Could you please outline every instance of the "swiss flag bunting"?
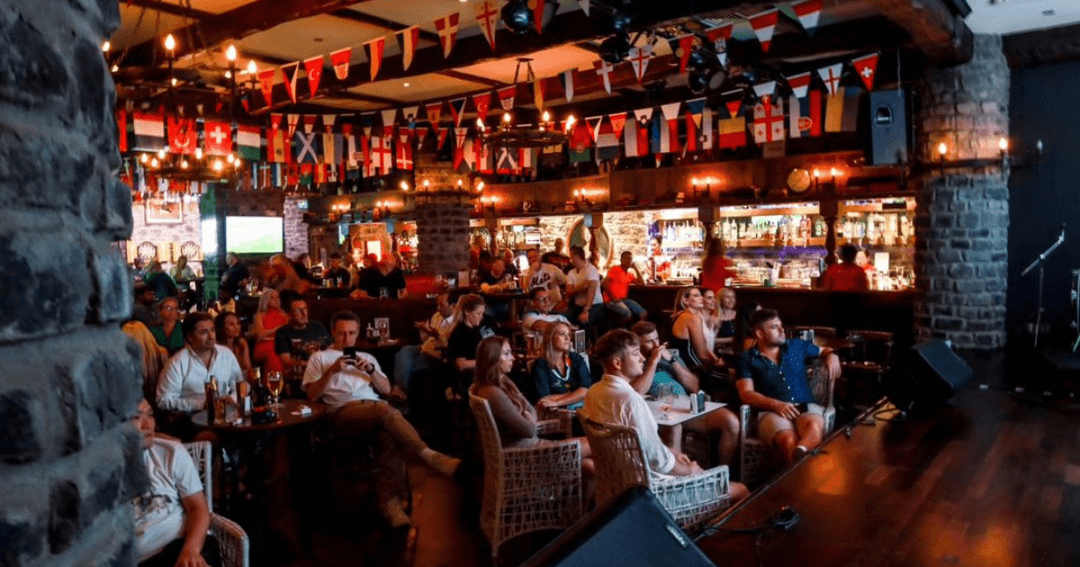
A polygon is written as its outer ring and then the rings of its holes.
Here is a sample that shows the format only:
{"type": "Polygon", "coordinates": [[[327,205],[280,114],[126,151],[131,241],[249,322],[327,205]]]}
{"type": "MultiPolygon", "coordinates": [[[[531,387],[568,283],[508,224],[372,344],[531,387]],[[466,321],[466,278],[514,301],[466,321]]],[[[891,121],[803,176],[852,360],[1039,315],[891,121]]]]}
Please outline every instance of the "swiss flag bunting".
{"type": "Polygon", "coordinates": [[[321,79],[323,68],[323,56],[321,55],[304,60],[304,65],[307,78],[310,95],[314,99],[321,79]]]}
{"type": "Polygon", "coordinates": [[[294,105],[297,101],[296,85],[299,66],[299,62],[293,62],[280,67],[284,80],[286,91],[294,105]]]}
{"type": "Polygon", "coordinates": [[[436,20],[435,23],[443,50],[444,58],[448,58],[451,52],[455,42],[459,26],[459,13],[453,13],[436,20]]]}
{"type": "Polygon", "coordinates": [[[763,51],[767,53],[771,46],[771,42],[778,19],[779,11],[775,8],[753,15],[748,19],[761,45],[763,51]]]}
{"type": "Polygon", "coordinates": [[[352,48],[347,47],[342,49],[335,51],[330,54],[331,61],[337,79],[343,81],[347,79],[350,65],[352,48]]]}
{"type": "Polygon", "coordinates": [[[231,153],[232,149],[232,138],[231,127],[227,122],[213,121],[204,121],[204,128],[206,151],[207,155],[227,155],[231,153]]]}
{"type": "Polygon", "coordinates": [[[874,53],[851,60],[852,65],[868,90],[869,91],[873,90],[874,81],[876,73],[876,68],[879,57],[879,53],[874,53]]]}

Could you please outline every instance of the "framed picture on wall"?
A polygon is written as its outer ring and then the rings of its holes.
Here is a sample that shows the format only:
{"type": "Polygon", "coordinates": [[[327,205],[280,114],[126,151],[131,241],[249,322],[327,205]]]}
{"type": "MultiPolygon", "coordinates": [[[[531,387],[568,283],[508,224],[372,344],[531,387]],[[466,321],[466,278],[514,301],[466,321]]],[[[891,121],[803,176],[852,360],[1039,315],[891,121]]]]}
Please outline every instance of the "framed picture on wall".
{"type": "Polygon", "coordinates": [[[167,201],[161,198],[151,198],[145,200],[145,219],[147,224],[179,224],[183,222],[183,206],[182,202],[176,201],[167,201]]]}

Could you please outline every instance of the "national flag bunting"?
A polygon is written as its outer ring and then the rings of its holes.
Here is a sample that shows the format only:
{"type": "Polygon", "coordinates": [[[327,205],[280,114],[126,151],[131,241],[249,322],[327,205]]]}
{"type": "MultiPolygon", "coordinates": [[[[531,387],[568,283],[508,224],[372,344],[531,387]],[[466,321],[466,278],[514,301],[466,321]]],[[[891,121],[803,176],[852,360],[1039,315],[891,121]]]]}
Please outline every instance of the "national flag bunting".
{"type": "Polygon", "coordinates": [[[647,44],[643,46],[629,49],[629,57],[637,80],[641,82],[646,71],[649,61],[652,57],[652,49],[651,45],[647,44]]]}
{"type": "Polygon", "coordinates": [[[286,91],[294,105],[297,101],[296,85],[299,66],[299,62],[292,62],[280,67],[284,80],[286,91]]]}
{"type": "MultiPolygon", "coordinates": [[[[396,124],[397,109],[387,109],[381,111],[382,124],[383,128],[383,136],[392,139],[394,132],[394,128],[396,124]]],[[[389,147],[388,143],[387,147],[389,147]]]]}
{"type": "Polygon", "coordinates": [[[291,140],[299,122],[300,115],[296,114],[287,114],[287,130],[289,139],[291,140]]]}
{"type": "Polygon", "coordinates": [[[225,122],[208,120],[204,122],[205,150],[208,155],[229,155],[232,151],[232,130],[230,124],[225,122]]]}
{"type": "Polygon", "coordinates": [[[157,151],[164,148],[166,144],[165,128],[163,115],[154,113],[147,113],[136,111],[133,115],[133,126],[134,142],[133,149],[139,151],[157,151]]]}
{"type": "Polygon", "coordinates": [[[331,63],[332,63],[336,78],[341,81],[347,80],[352,52],[352,47],[346,47],[335,51],[330,54],[331,63]]]}
{"type": "Polygon", "coordinates": [[[755,143],[760,144],[785,140],[784,117],[782,99],[778,97],[774,100],[770,94],[761,97],[754,107],[754,133],[755,143]]]}
{"type": "Polygon", "coordinates": [[[602,76],[603,83],[605,90],[608,94],[611,94],[611,89],[610,74],[613,70],[613,66],[609,63],[605,61],[600,61],[596,73],[602,76]]]}
{"type": "Polygon", "coordinates": [[[574,95],[574,78],[575,70],[571,69],[560,74],[560,80],[562,84],[566,101],[571,102],[574,95]]]}
{"type": "Polygon", "coordinates": [[[687,131],[685,152],[695,152],[699,150],[699,145],[701,141],[701,129],[705,105],[705,98],[701,98],[686,101],[686,130],[687,131]]]}
{"type": "Polygon", "coordinates": [[[591,0],[579,0],[579,5],[580,9],[584,12],[586,16],[590,16],[590,8],[591,0]]]}
{"type": "Polygon", "coordinates": [[[876,74],[876,69],[879,57],[879,53],[874,53],[851,60],[851,64],[859,76],[862,80],[868,91],[872,91],[876,74]]]}
{"type": "Polygon", "coordinates": [[[805,72],[787,78],[788,85],[792,90],[794,96],[801,99],[806,97],[809,87],[811,79],[811,76],[809,72],[805,72]]]}
{"type": "Polygon", "coordinates": [[[281,114],[271,114],[269,126],[267,132],[267,156],[270,162],[277,163],[286,163],[286,158],[285,141],[284,132],[280,129],[282,116],[281,114]]]}
{"type": "Polygon", "coordinates": [[[678,126],[679,110],[682,104],[681,102],[675,102],[661,106],[661,111],[667,124],[666,146],[664,145],[665,139],[665,135],[661,131],[661,146],[662,150],[658,153],[679,153],[680,147],[678,137],[678,126]]]}
{"type": "Polygon", "coordinates": [[[180,118],[169,116],[166,120],[167,124],[169,147],[171,152],[183,155],[194,155],[197,147],[198,135],[195,118],[180,118]]]}
{"type": "Polygon", "coordinates": [[[318,147],[321,136],[313,131],[312,133],[297,131],[294,135],[294,142],[293,146],[295,159],[295,163],[304,163],[313,164],[319,162],[318,153],[318,147]]]}
{"type": "Polygon", "coordinates": [[[809,33],[817,26],[819,18],[823,5],[823,0],[805,0],[791,4],[791,7],[803,29],[809,33]]]}
{"type": "Polygon", "coordinates": [[[247,160],[257,161],[262,159],[261,147],[262,143],[261,136],[261,128],[256,126],[242,125],[238,125],[237,130],[237,152],[240,157],[247,160]]]}
{"type": "Polygon", "coordinates": [[[452,115],[453,122],[456,127],[460,127],[464,114],[464,108],[467,101],[466,97],[461,98],[449,101],[449,105],[452,115]]]}
{"type": "Polygon", "coordinates": [[[714,147],[714,123],[713,110],[706,106],[703,111],[699,136],[701,150],[706,151],[711,151],[714,147]]]}
{"type": "Polygon", "coordinates": [[[428,120],[433,128],[437,128],[441,117],[442,101],[439,102],[425,105],[425,110],[428,120]]]}
{"type": "Polygon", "coordinates": [[[410,132],[415,129],[418,117],[419,105],[402,108],[402,114],[406,126],[409,128],[410,132]]]}
{"type": "Polygon", "coordinates": [[[476,19],[485,37],[493,50],[496,46],[496,36],[495,32],[499,21],[499,11],[495,8],[489,0],[484,0],[481,4],[476,7],[476,19]]]}
{"type": "Polygon", "coordinates": [[[686,71],[692,50],[694,35],[688,34],[681,36],[675,37],[668,40],[672,52],[679,62],[679,74],[686,71]]]}
{"type": "Polygon", "coordinates": [[[733,23],[725,23],[703,31],[706,37],[713,47],[721,66],[726,67],[728,61],[727,48],[727,42],[730,38],[733,27],[733,23]]]}
{"type": "Polygon", "coordinates": [[[592,144],[595,144],[598,134],[599,127],[604,117],[602,116],[585,117],[585,122],[588,126],[588,131],[592,144]]]}
{"type": "Polygon", "coordinates": [[[775,8],[773,8],[754,15],[749,18],[750,25],[753,29],[756,36],[761,44],[762,50],[767,53],[771,46],[771,42],[778,19],[779,11],[775,8]]]}
{"type": "Polygon", "coordinates": [[[836,64],[818,69],[818,73],[827,88],[830,95],[836,94],[840,85],[841,78],[843,67],[843,63],[836,63],[836,64]]]}
{"type": "Polygon", "coordinates": [[[609,121],[601,121],[598,129],[595,133],[596,143],[596,152],[595,159],[598,163],[602,161],[612,161],[617,159],[619,155],[619,139],[612,125],[609,121]]]}
{"type": "Polygon", "coordinates": [[[333,114],[326,114],[322,115],[325,132],[330,133],[333,131],[333,126],[336,120],[337,115],[333,114]]]}
{"type": "Polygon", "coordinates": [[[413,170],[413,151],[411,141],[411,131],[407,128],[398,128],[397,159],[397,169],[402,170],[413,170]]]}
{"type": "Polygon", "coordinates": [[[459,25],[459,13],[454,13],[437,19],[435,22],[436,27],[443,50],[444,58],[448,58],[455,43],[459,25]]]}
{"type": "Polygon", "coordinates": [[[729,113],[729,117],[718,120],[718,148],[723,149],[735,149],[745,146],[747,142],[745,118],[741,114],[743,91],[725,91],[721,96],[726,100],[725,107],[729,113]]]}
{"type": "Polygon", "coordinates": [[[374,81],[381,67],[385,46],[385,36],[379,37],[364,43],[369,58],[370,66],[370,79],[374,81]]]}
{"type": "Polygon", "coordinates": [[[260,70],[258,76],[260,88],[267,106],[271,106],[273,103],[273,86],[275,70],[271,68],[260,70]]]}
{"type": "Polygon", "coordinates": [[[316,95],[323,71],[323,56],[321,55],[304,60],[304,63],[310,95],[313,99],[316,95]]]}
{"type": "Polygon", "coordinates": [[[535,4],[533,9],[534,11],[534,24],[538,34],[541,34],[544,20],[546,0],[532,0],[535,4]]]}
{"type": "MultiPolygon", "coordinates": [[[[481,122],[486,121],[491,98],[490,92],[485,92],[473,96],[472,99],[477,112],[478,117],[481,122]]],[[[455,119],[457,122],[457,117],[455,114],[455,119]]]]}
{"type": "Polygon", "coordinates": [[[574,126],[570,137],[568,150],[569,156],[569,160],[571,164],[591,161],[592,134],[588,125],[583,121],[579,121],[574,126]]]}
{"type": "Polygon", "coordinates": [[[501,106],[503,110],[508,111],[512,110],[514,107],[514,102],[517,89],[516,85],[500,89],[497,91],[501,106]]]}
{"type": "Polygon", "coordinates": [[[771,97],[776,91],[776,81],[768,81],[763,83],[755,84],[753,88],[758,99],[762,99],[767,97],[771,97]]]}
{"type": "Polygon", "coordinates": [[[401,49],[403,60],[403,70],[408,70],[411,64],[419,39],[419,26],[413,26],[401,31],[396,34],[399,38],[399,42],[401,49]]]}
{"type": "Polygon", "coordinates": [[[614,133],[617,138],[621,137],[626,124],[627,114],[625,111],[608,115],[609,121],[611,122],[614,133]]]}
{"type": "Polygon", "coordinates": [[[115,118],[117,129],[117,135],[118,151],[122,153],[128,151],[127,118],[127,111],[124,109],[118,109],[115,113],[115,118]]]}
{"type": "Polygon", "coordinates": [[[314,131],[314,127],[318,117],[317,115],[303,115],[302,119],[304,127],[304,131],[307,133],[311,133],[314,131]]]}
{"type": "Polygon", "coordinates": [[[459,169],[464,159],[464,148],[467,135],[467,129],[458,127],[454,128],[455,140],[455,147],[453,165],[455,169],[459,169]]]}

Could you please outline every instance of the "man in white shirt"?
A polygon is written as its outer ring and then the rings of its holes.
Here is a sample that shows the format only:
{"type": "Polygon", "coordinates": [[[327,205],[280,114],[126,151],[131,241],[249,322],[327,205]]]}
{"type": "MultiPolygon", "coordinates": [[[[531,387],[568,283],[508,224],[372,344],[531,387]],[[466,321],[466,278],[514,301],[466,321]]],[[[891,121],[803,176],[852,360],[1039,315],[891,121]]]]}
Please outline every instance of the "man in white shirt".
{"type": "Polygon", "coordinates": [[[454,307],[450,302],[448,293],[444,292],[436,296],[437,309],[429,321],[415,324],[424,339],[422,345],[407,345],[401,348],[395,356],[393,377],[394,381],[391,397],[392,401],[397,394],[401,398],[411,391],[411,378],[414,373],[431,367],[437,362],[441,360],[446,347],[446,342],[456,320],[453,315],[454,307]]]}
{"type": "Polygon", "coordinates": [[[532,308],[522,317],[522,330],[527,333],[542,335],[546,328],[555,322],[561,322],[574,327],[564,315],[557,313],[552,313],[551,310],[554,305],[551,292],[544,288],[536,288],[531,292],[532,308]]]}
{"type": "Polygon", "coordinates": [[[324,402],[331,413],[330,424],[335,434],[346,437],[364,437],[377,436],[380,463],[376,492],[385,516],[394,528],[409,525],[411,521],[402,508],[400,493],[402,487],[398,472],[403,470],[400,451],[404,450],[417,455],[432,469],[448,476],[453,475],[461,461],[430,449],[400,412],[381,399],[379,395],[388,395],[391,390],[390,382],[372,355],[352,350],[359,335],[360,319],[354,312],[344,311],[334,315],[331,322],[334,344],[328,349],[313,353],[308,361],[302,385],[310,400],[324,402]],[[350,356],[344,356],[345,349],[350,349],[350,356]]]}
{"type": "Polygon", "coordinates": [[[216,542],[206,536],[210,521],[209,509],[197,468],[186,450],[179,442],[156,436],[153,413],[149,403],[144,399],[139,403],[137,416],[131,421],[143,436],[143,456],[149,479],[148,490],[133,500],[136,535],[135,547],[140,567],[171,567],[177,565],[198,567],[217,566],[220,562],[216,542]]]}
{"type": "Polygon", "coordinates": [[[156,393],[156,400],[158,409],[176,411],[190,414],[206,408],[205,386],[214,376],[218,384],[218,394],[226,397],[229,403],[233,403],[232,395],[236,386],[243,378],[243,373],[233,353],[226,347],[216,344],[214,320],[207,313],[193,313],[184,318],[182,326],[186,346],[171,357],[158,382],[156,393]]]}
{"type": "Polygon", "coordinates": [[[538,289],[546,289],[551,293],[552,307],[558,305],[562,299],[560,287],[566,284],[567,280],[566,275],[556,266],[541,261],[541,257],[537,249],[529,249],[526,254],[529,265],[528,269],[525,273],[523,280],[526,293],[538,289]]]}
{"type": "Polygon", "coordinates": [[[601,278],[597,267],[586,260],[584,249],[578,245],[570,248],[570,257],[573,268],[568,275],[566,294],[568,305],[568,313],[572,321],[583,326],[591,326],[599,322],[604,313],[603,299],[601,289],[601,278]]]}
{"type": "MultiPolygon", "coordinates": [[[[639,433],[642,451],[651,471],[655,473],[676,476],[688,476],[704,472],[700,466],[683,453],[675,453],[661,441],[653,414],[642,396],[629,383],[643,373],[645,360],[640,348],[640,341],[634,333],[623,329],[617,329],[604,334],[593,347],[592,353],[604,366],[604,374],[601,380],[589,388],[579,415],[594,422],[634,427],[639,433]]],[[[730,486],[731,497],[736,501],[745,497],[749,493],[744,484],[732,482],[730,486]]]]}

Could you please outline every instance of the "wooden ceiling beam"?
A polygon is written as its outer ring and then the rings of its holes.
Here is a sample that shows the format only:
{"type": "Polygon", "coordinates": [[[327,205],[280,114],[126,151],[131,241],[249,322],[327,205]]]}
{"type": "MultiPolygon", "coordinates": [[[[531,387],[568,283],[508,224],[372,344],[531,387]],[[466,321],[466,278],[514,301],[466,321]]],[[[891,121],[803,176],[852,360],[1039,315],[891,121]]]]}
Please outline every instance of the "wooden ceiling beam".
{"type": "MultiPolygon", "coordinates": [[[[382,28],[396,33],[411,27],[408,25],[362,12],[346,8],[341,8],[327,13],[332,16],[353,21],[364,24],[382,28]]],[[[438,43],[440,38],[437,33],[419,29],[419,38],[421,39],[438,43]]]]}
{"type": "Polygon", "coordinates": [[[171,15],[185,17],[198,20],[213,18],[216,14],[209,12],[166,2],[159,0],[126,0],[126,4],[157,11],[171,15]]]}
{"type": "Polygon", "coordinates": [[[954,65],[968,62],[974,55],[974,34],[964,21],[963,14],[954,12],[956,0],[950,0],[948,4],[943,0],[832,0],[836,2],[862,2],[908,32],[911,38],[911,45],[925,54],[929,62],[939,65],[954,65]]]}
{"type": "Polygon", "coordinates": [[[508,83],[489,78],[452,69],[437,72],[437,74],[448,77],[461,80],[489,86],[494,87],[503,87],[508,86],[508,83]]]}

